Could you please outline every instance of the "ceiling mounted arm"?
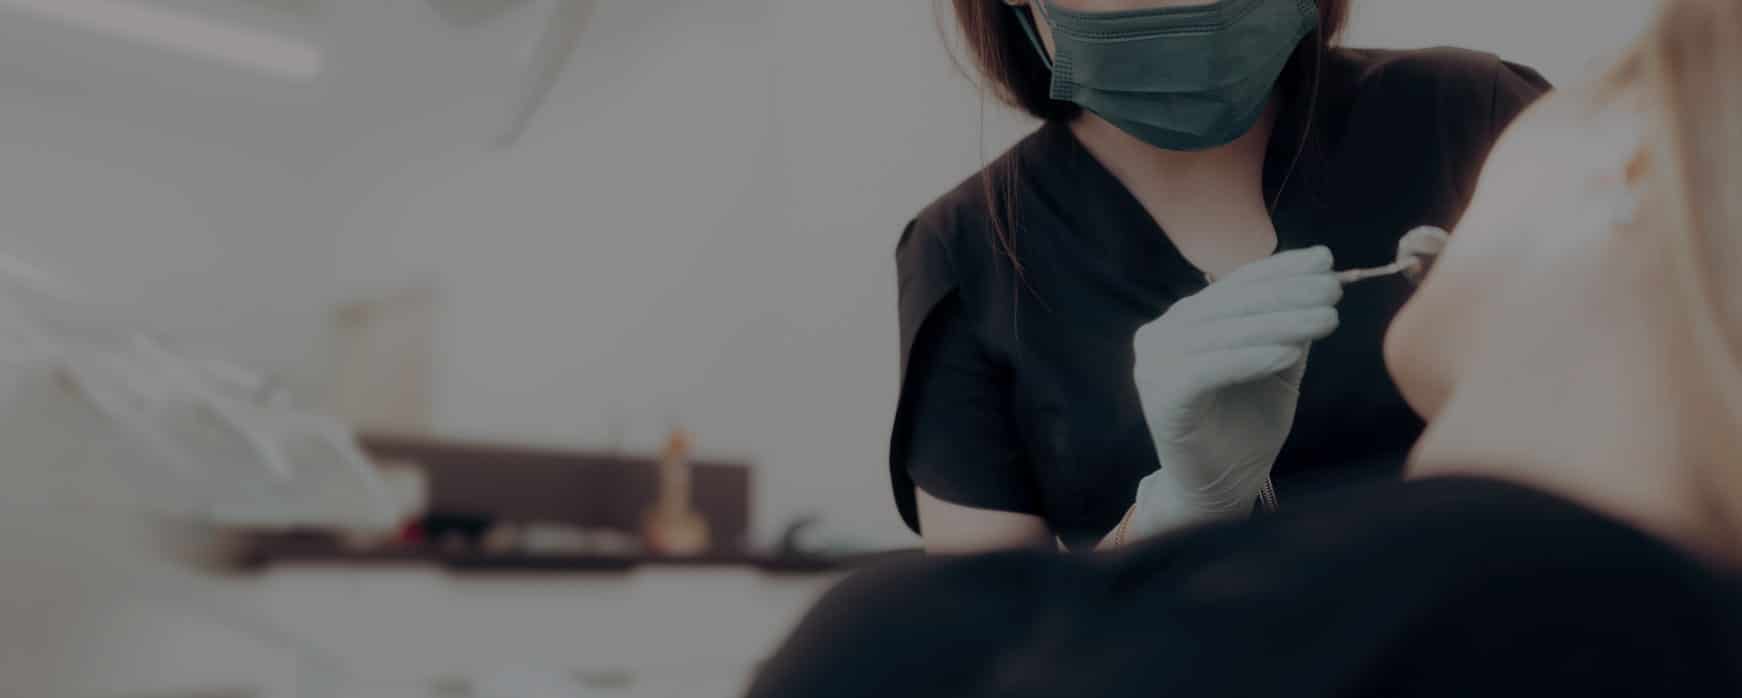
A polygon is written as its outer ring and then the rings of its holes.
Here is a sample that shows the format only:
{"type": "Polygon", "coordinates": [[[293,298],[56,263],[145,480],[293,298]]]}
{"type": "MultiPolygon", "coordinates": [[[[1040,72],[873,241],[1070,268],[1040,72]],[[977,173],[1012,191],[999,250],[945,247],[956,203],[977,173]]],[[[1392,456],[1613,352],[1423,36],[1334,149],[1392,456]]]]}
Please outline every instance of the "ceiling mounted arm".
{"type": "Polygon", "coordinates": [[[543,31],[538,38],[520,84],[508,127],[497,137],[496,144],[499,148],[511,147],[525,131],[533,116],[547,99],[577,49],[579,40],[596,5],[596,0],[551,0],[543,31]]]}
{"type": "Polygon", "coordinates": [[[448,24],[463,29],[486,24],[526,4],[529,0],[425,0],[448,24]]]}

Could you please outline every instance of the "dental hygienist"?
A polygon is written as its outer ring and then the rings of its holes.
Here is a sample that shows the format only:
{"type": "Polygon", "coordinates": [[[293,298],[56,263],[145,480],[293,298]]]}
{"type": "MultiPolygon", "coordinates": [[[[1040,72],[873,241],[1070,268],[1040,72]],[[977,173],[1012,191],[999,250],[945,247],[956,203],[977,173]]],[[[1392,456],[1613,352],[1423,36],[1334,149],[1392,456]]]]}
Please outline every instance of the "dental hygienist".
{"type": "Polygon", "coordinates": [[[1425,223],[1450,229],[1466,205],[1485,152],[1502,128],[1549,85],[1534,71],[1487,54],[1455,49],[1392,51],[1349,49],[1331,44],[1348,13],[1345,0],[953,0],[955,18],[988,91],[1044,124],[979,173],[925,208],[903,232],[897,250],[903,379],[891,446],[891,474],[900,512],[933,552],[965,552],[1062,542],[1076,549],[1120,543],[1210,518],[1249,515],[1263,502],[1286,507],[1291,495],[1356,479],[1396,474],[1422,427],[1381,366],[1381,335],[1411,287],[1402,277],[1339,285],[1332,270],[1391,263],[1402,233],[1425,223]]]}

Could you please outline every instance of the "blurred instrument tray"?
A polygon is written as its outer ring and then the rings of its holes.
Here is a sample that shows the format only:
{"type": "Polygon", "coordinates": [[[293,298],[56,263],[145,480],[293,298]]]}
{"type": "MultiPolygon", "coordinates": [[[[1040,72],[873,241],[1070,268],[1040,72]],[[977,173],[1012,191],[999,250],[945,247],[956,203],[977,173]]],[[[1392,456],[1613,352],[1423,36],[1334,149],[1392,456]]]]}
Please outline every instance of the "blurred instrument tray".
{"type": "Polygon", "coordinates": [[[433,566],[457,572],[623,572],[650,565],[700,567],[746,567],[770,573],[819,573],[907,552],[822,556],[788,549],[755,552],[748,544],[753,468],[747,464],[702,460],[692,462],[692,505],[713,532],[713,546],[697,556],[671,557],[639,551],[498,550],[480,543],[494,524],[532,522],[638,539],[643,515],[658,494],[658,462],[653,458],[628,454],[575,451],[428,437],[363,433],[358,437],[363,450],[377,462],[416,466],[428,480],[428,501],[424,517],[464,531],[471,544],[452,544],[438,531],[421,540],[393,540],[370,546],[348,545],[340,537],[322,533],[247,534],[242,537],[231,564],[245,570],[288,564],[361,566],[396,565],[433,566]]]}
{"type": "Polygon", "coordinates": [[[674,557],[640,554],[618,555],[499,553],[442,550],[435,546],[398,545],[366,550],[349,549],[333,541],[290,535],[253,537],[232,561],[237,568],[253,571],[280,565],[332,565],[350,567],[430,566],[457,573],[531,573],[542,572],[575,573],[589,572],[598,573],[628,572],[651,566],[709,568],[730,567],[747,568],[766,573],[785,574],[828,573],[911,553],[903,551],[834,557],[795,554],[714,553],[685,557],[674,557]]]}
{"type": "MultiPolygon", "coordinates": [[[[505,521],[540,522],[639,536],[642,517],[655,500],[660,485],[656,458],[623,453],[575,451],[482,442],[365,433],[358,438],[365,452],[376,461],[411,464],[423,471],[429,482],[428,514],[505,521]]],[[[751,513],[752,467],[748,464],[703,460],[692,462],[692,504],[711,529],[718,549],[735,550],[745,545],[751,513]]]]}

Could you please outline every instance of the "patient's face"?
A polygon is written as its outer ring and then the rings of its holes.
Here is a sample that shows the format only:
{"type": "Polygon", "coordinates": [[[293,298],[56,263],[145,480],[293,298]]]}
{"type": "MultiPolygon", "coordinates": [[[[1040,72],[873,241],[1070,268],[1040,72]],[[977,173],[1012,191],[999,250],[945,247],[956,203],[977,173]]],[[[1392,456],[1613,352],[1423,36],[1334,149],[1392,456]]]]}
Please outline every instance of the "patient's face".
{"type": "Polygon", "coordinates": [[[1577,234],[1588,231],[1594,205],[1606,190],[1592,179],[1612,171],[1613,162],[1626,160],[1612,143],[1621,141],[1620,130],[1609,127],[1624,108],[1616,106],[1594,111],[1583,93],[1570,90],[1548,94],[1515,120],[1492,149],[1472,201],[1444,251],[1409,303],[1399,312],[1387,334],[1384,348],[1387,365],[1407,402],[1426,419],[1434,419],[1459,380],[1490,312],[1509,298],[1508,288],[1531,255],[1554,254],[1555,245],[1578,244],[1577,234]],[[1611,145],[1595,144],[1608,137],[1611,145]]]}

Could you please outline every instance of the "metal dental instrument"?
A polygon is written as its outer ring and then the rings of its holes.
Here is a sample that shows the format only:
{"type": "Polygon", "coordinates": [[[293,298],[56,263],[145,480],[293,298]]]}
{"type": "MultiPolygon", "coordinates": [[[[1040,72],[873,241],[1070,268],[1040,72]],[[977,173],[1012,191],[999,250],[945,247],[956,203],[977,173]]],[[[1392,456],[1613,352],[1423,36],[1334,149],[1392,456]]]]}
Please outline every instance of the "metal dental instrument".
{"type": "Polygon", "coordinates": [[[1346,285],[1369,279],[1384,277],[1417,270],[1423,265],[1419,258],[1412,257],[1379,267],[1343,270],[1336,273],[1336,277],[1340,284],[1346,285]]]}
{"type": "Polygon", "coordinates": [[[1442,251],[1449,236],[1445,230],[1432,226],[1422,226],[1409,231],[1399,241],[1397,259],[1393,263],[1378,267],[1351,269],[1337,272],[1336,277],[1340,284],[1346,285],[1364,280],[1402,274],[1406,275],[1412,282],[1418,282],[1442,251]]]}

